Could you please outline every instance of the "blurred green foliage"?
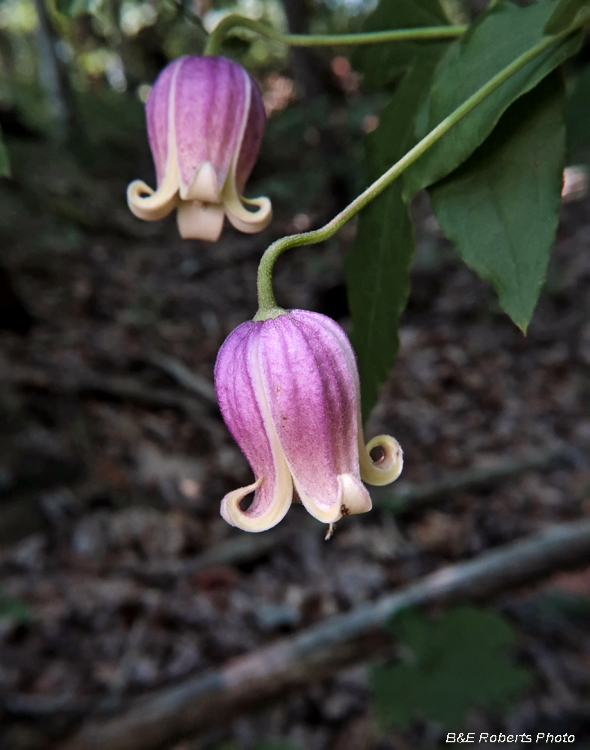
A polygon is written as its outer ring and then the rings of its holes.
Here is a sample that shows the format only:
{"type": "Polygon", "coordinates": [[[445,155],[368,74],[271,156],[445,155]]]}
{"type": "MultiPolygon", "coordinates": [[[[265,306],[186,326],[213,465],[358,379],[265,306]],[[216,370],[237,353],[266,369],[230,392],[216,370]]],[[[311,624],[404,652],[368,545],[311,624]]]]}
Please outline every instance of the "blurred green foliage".
{"type": "MultiPolygon", "coordinates": [[[[156,76],[170,58],[202,51],[209,30],[227,13],[240,12],[286,30],[286,16],[280,0],[118,0],[47,0],[46,5],[57,41],[55,51],[71,87],[75,138],[70,147],[85,166],[103,164],[103,169],[126,149],[125,164],[148,152],[143,107],[156,76]]],[[[353,97],[332,128],[342,146],[340,153],[319,157],[318,132],[332,120],[333,104],[326,95],[307,104],[294,89],[289,106],[282,105],[269,119],[264,144],[251,189],[264,192],[296,213],[307,212],[313,204],[323,203],[333,173],[343,174],[352,194],[363,189],[362,130],[364,118],[379,110],[379,97],[353,97]]],[[[2,0],[0,10],[0,124],[5,111],[31,134],[44,138],[54,134],[51,93],[44,89],[38,37],[39,26],[34,0],[2,0]]],[[[247,31],[230,38],[224,52],[241,61],[258,79],[265,88],[267,76],[286,74],[286,85],[294,86],[288,48],[247,31]]],[[[310,29],[315,32],[349,32],[359,28],[372,0],[314,0],[308,4],[310,29]]],[[[0,143],[0,172],[7,174],[7,158],[13,148],[14,132],[6,135],[6,151],[0,143]]],[[[327,69],[333,54],[342,54],[342,50],[317,50],[327,69]]]]}
{"type": "Polygon", "coordinates": [[[567,145],[567,153],[568,163],[590,163],[590,128],[588,124],[590,120],[590,65],[585,65],[573,73],[569,82],[569,89],[568,106],[566,119],[567,145]]]}
{"type": "MultiPolygon", "coordinates": [[[[288,740],[279,738],[274,738],[261,741],[252,746],[252,750],[302,750],[301,746],[288,740]]],[[[216,744],[211,750],[237,750],[237,745],[233,742],[225,742],[220,744],[216,744]]]]}
{"type": "Polygon", "coordinates": [[[259,743],[255,746],[255,750],[302,750],[299,745],[287,740],[277,738],[263,741],[259,743]]]}
{"type": "Polygon", "coordinates": [[[573,25],[581,11],[587,11],[590,4],[590,0],[559,0],[555,9],[544,29],[546,34],[556,34],[564,31],[573,25]]]}
{"type": "MultiPolygon", "coordinates": [[[[374,90],[384,87],[415,63],[417,58],[438,58],[450,42],[437,40],[425,42],[401,42],[357,47],[353,54],[352,60],[355,67],[364,75],[366,85],[374,90]]],[[[439,0],[401,0],[397,2],[381,1],[376,9],[367,19],[362,30],[367,32],[401,28],[410,28],[449,25],[449,19],[439,0]]]]}
{"type": "Polygon", "coordinates": [[[405,611],[393,619],[388,629],[393,636],[399,640],[402,651],[403,663],[392,665],[373,665],[370,670],[370,680],[374,694],[376,715],[383,728],[408,728],[415,718],[429,719],[449,729],[463,726],[468,709],[474,706],[491,711],[499,711],[508,707],[512,701],[532,684],[532,675],[524,668],[513,664],[508,652],[515,646],[515,633],[503,616],[471,606],[459,606],[432,620],[414,611],[405,611]]]}
{"type": "Polygon", "coordinates": [[[63,14],[73,18],[90,12],[92,4],[89,0],[56,0],[56,9],[63,14]]]}
{"type": "Polygon", "coordinates": [[[4,143],[2,139],[2,134],[0,130],[0,176],[6,176],[10,175],[10,166],[7,152],[4,143]]]}
{"type": "Polygon", "coordinates": [[[10,621],[16,623],[28,623],[32,618],[32,613],[30,607],[24,602],[17,600],[6,595],[0,590],[0,622],[5,621],[10,621]]]}

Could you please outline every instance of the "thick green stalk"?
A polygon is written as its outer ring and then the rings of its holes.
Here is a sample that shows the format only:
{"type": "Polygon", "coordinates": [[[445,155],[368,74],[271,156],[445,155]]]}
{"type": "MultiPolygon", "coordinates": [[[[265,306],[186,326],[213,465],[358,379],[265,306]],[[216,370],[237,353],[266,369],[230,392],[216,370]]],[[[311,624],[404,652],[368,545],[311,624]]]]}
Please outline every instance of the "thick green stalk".
{"type": "Polygon", "coordinates": [[[264,23],[235,14],[223,18],[209,36],[204,52],[205,55],[219,55],[223,42],[231,30],[238,27],[252,30],[267,38],[292,46],[310,47],[315,46],[357,45],[372,44],[397,41],[405,41],[428,40],[459,37],[467,30],[467,26],[450,26],[424,27],[364,33],[332,35],[328,34],[319,35],[285,34],[264,23]]]}
{"type": "Polygon", "coordinates": [[[293,247],[315,244],[331,237],[348,221],[384,190],[456,124],[502,84],[538,55],[566,34],[546,37],[516,59],[497,74],[456,109],[342,211],[323,227],[313,231],[281,238],[268,247],[261,259],[258,271],[258,291],[259,309],[254,320],[262,320],[279,315],[283,312],[277,305],[272,288],[272,272],[275,261],[284,251],[293,247]]]}

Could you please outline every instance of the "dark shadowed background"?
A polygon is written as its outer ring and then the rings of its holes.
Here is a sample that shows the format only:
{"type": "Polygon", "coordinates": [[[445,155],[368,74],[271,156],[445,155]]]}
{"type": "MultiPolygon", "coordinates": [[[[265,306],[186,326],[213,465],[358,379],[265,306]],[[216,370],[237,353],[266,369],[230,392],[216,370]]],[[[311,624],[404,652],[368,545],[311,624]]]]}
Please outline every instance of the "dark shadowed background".
{"type": "MultiPolygon", "coordinates": [[[[289,691],[264,679],[251,689],[249,712],[235,706],[221,712],[214,699],[199,723],[165,712],[179,689],[210,670],[215,679],[238,657],[251,653],[254,672],[260,649],[369,604],[447,565],[459,564],[561,522],[574,522],[590,515],[590,204],[585,167],[590,88],[585,49],[567,70],[571,103],[568,183],[548,282],[526,338],[502,312],[491,289],[460,264],[421,193],[413,204],[418,240],[411,297],[402,321],[399,360],[367,424],[367,436],[392,433],[404,447],[406,464],[400,483],[376,493],[373,512],[339,521],[333,540],[324,543],[324,530],[296,504],[277,529],[254,536],[232,529],[218,516],[222,495],[251,481],[250,468],[221,421],[211,384],[216,352],[231,329],[255,314],[257,260],[272,239],[323,225],[365,186],[363,136],[375,129],[385,95],[367,91],[343,47],[290,55],[284,46],[245,34],[224,49],[248,68],[262,88],[269,122],[247,194],[271,196],[276,216],[262,235],[243,236],[227,225],[218,244],[181,240],[173,216],[152,224],[140,222],[126,209],[125,188],[132,179],[155,181],[142,110],[151,82],[171,57],[202,51],[207,32],[230,9],[297,32],[356,32],[374,4],[360,0],[219,0],[103,0],[72,18],[42,0],[0,1],[0,120],[12,175],[0,181],[0,742],[1,750],[48,750],[62,747],[84,727],[126,714],[143,694],[159,695],[166,750],[399,750],[445,746],[446,732],[574,734],[576,749],[590,746],[590,561],[459,609],[434,604],[382,632],[355,641],[334,667],[329,665],[330,640],[318,649],[318,670],[308,664],[289,691]]],[[[290,251],[276,265],[278,304],[323,312],[351,330],[341,266],[355,236],[353,221],[324,245],[290,251]]],[[[151,748],[140,729],[102,748],[151,748]]],[[[482,7],[447,0],[447,12],[459,22],[482,7]]]]}

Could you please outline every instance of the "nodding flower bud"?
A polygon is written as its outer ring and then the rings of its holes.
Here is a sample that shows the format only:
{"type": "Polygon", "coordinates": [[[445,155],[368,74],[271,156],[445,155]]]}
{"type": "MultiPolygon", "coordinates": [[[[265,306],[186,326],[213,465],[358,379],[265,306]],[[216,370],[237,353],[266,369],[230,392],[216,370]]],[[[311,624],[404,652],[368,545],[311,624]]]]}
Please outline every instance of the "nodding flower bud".
{"type": "Polygon", "coordinates": [[[272,218],[271,204],[267,197],[250,200],[243,198],[242,194],[259,152],[265,124],[265,113],[261,95],[257,85],[242,66],[227,58],[208,56],[185,56],[175,60],[162,71],[151,90],[146,106],[148,136],[155,164],[158,188],[154,191],[142,181],[137,180],[128,185],[127,196],[129,207],[136,216],[145,220],[159,220],[176,208],[180,234],[186,238],[197,238],[214,241],[220,237],[225,215],[238,230],[248,233],[258,232],[266,227],[272,218]],[[244,204],[257,209],[248,210],[244,204]]]}
{"type": "Polygon", "coordinates": [[[286,514],[292,501],[294,487],[302,503],[315,518],[331,526],[344,515],[366,512],[372,508],[370,495],[360,480],[376,485],[389,484],[401,474],[404,456],[397,441],[388,436],[380,436],[364,444],[360,408],[360,387],[355,355],[346,334],[338,324],[324,315],[300,310],[292,310],[267,320],[246,322],[232,332],[219,351],[215,368],[215,386],[224,421],[252,467],[255,477],[254,484],[229,492],[222,500],[221,514],[228,523],[248,531],[263,531],[276,525],[286,514]],[[244,511],[239,503],[251,492],[255,493],[251,505],[244,511]]]}

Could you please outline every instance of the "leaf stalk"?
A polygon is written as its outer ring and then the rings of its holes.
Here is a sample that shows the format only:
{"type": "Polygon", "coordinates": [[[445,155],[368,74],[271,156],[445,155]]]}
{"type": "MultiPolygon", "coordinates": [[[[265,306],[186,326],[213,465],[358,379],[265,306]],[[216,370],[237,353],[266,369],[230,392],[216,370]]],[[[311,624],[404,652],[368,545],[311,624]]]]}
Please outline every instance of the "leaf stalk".
{"type": "Polygon", "coordinates": [[[205,55],[216,55],[220,54],[223,43],[228,34],[236,28],[249,29],[269,39],[292,46],[305,47],[375,44],[389,42],[433,40],[455,38],[462,35],[467,29],[467,25],[457,26],[443,26],[410,28],[352,34],[321,34],[315,35],[283,33],[265,23],[236,14],[232,14],[222,19],[209,36],[204,52],[205,55]]]}
{"type": "Polygon", "coordinates": [[[258,293],[259,309],[254,320],[263,320],[281,313],[275,299],[272,286],[272,271],[277,258],[287,249],[319,243],[331,237],[362,209],[388,187],[435,143],[488,96],[538,55],[562,38],[571,34],[575,30],[569,29],[565,32],[545,37],[517,58],[493,77],[443,120],[400,159],[345,208],[325,225],[317,230],[286,236],[272,243],[262,256],[258,270],[258,293]]]}

